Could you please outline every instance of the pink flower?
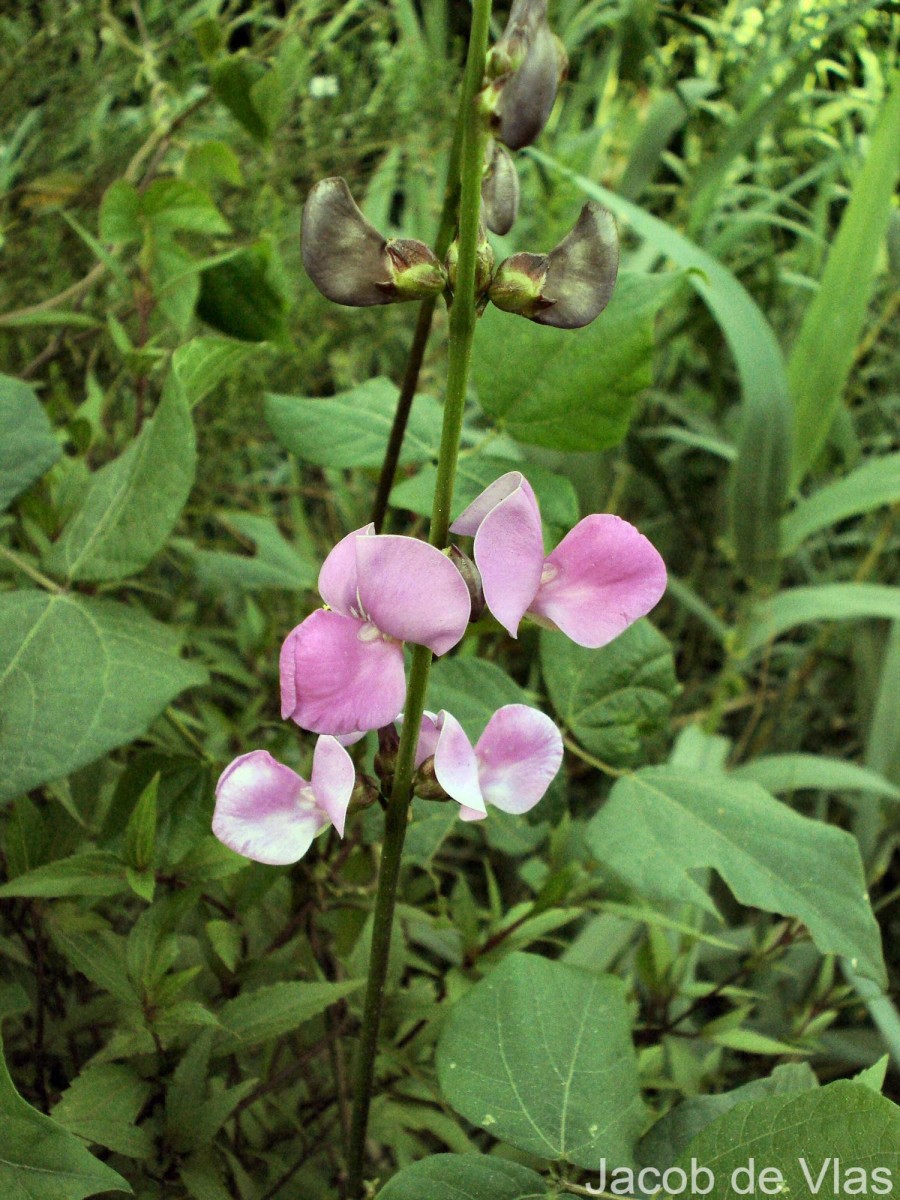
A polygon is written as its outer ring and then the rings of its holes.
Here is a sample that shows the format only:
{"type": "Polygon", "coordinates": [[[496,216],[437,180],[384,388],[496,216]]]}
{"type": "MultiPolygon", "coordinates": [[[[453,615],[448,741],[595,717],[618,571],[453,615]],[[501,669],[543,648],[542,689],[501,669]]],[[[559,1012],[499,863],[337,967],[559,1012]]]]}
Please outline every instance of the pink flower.
{"type": "Polygon", "coordinates": [[[311,782],[307,782],[291,769],[278,762],[266,751],[256,750],[239,757],[226,768],[218,781],[212,827],[215,836],[229,848],[255,861],[271,865],[285,865],[295,862],[305,855],[315,836],[332,823],[342,838],[347,810],[355,784],[355,768],[347,751],[333,737],[320,737],[314,752],[311,782]]]}
{"type": "Polygon", "coordinates": [[[379,728],[394,720],[404,704],[406,689],[402,641],[424,645],[440,656],[459,642],[467,626],[471,608],[468,588],[455,564],[433,546],[410,537],[375,534],[371,524],[344,537],[324,560],[317,587],[328,608],[313,613],[287,636],[280,657],[282,716],[313,732],[341,735],[379,728]]]}
{"type": "Polygon", "coordinates": [[[433,755],[435,776],[444,791],[461,805],[461,818],[468,821],[484,819],[488,803],[505,812],[518,815],[527,812],[539,802],[558,771],[563,757],[562,739],[558,729],[546,715],[525,705],[511,704],[500,708],[494,713],[474,748],[456,718],[442,710],[436,717],[430,713],[423,715],[416,755],[416,767],[433,755]]]}
{"type": "Polygon", "coordinates": [[[452,532],[474,537],[474,558],[481,574],[486,606],[514,638],[526,611],[542,625],[560,630],[582,647],[596,648],[606,644],[655,607],[666,588],[666,570],[662,558],[650,542],[629,523],[614,515],[596,514],[583,518],[545,558],[540,513],[532,488],[520,472],[512,471],[499,478],[468,506],[451,527],[452,532]]]}

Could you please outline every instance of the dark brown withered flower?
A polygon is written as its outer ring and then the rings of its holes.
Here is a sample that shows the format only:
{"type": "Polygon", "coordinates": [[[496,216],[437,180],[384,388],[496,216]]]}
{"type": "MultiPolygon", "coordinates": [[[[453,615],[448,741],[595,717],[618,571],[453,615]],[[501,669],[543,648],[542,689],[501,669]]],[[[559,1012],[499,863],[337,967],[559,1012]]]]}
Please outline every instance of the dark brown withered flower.
{"type": "Polygon", "coordinates": [[[584,207],[573,229],[548,255],[519,252],[500,263],[489,290],[489,298],[497,307],[526,317],[538,323],[567,329],[585,326],[595,319],[607,305],[612,294],[618,270],[619,250],[616,227],[611,212],[590,200],[584,207]]]}
{"type": "Polygon", "coordinates": [[[446,284],[445,272],[431,249],[423,243],[412,239],[385,239],[364,216],[356,204],[344,179],[335,177],[319,181],[311,190],[303,210],[301,243],[303,264],[312,281],[321,293],[336,303],[357,307],[379,305],[422,298],[439,293],[446,284]]]}
{"type": "Polygon", "coordinates": [[[504,33],[488,55],[488,74],[494,81],[489,87],[489,107],[493,110],[496,135],[511,149],[520,149],[534,142],[546,124],[552,110],[559,84],[566,76],[568,61],[564,47],[549,27],[546,18],[547,0],[515,0],[504,33]]]}

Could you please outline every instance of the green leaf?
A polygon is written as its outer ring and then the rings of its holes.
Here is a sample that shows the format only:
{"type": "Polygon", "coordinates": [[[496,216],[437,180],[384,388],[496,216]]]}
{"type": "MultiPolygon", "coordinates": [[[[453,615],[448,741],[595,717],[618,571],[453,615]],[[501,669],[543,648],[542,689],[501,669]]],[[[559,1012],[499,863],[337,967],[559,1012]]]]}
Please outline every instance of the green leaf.
{"type": "Polygon", "coordinates": [[[638,1088],[636,1057],[632,1046],[625,985],[620,980],[536,956],[516,952],[471,989],[452,1009],[439,1041],[436,1061],[441,1092],[456,1111],[500,1140],[541,1157],[593,1168],[603,1156],[621,1164],[631,1163],[634,1143],[646,1119],[638,1088]]]}
{"type": "Polygon", "coordinates": [[[265,72],[262,67],[242,57],[231,56],[213,67],[211,71],[212,88],[216,96],[247,131],[259,141],[265,141],[270,134],[269,122],[253,102],[252,89],[265,72]]]}
{"type": "Polygon", "coordinates": [[[715,914],[715,903],[689,874],[699,868],[715,868],[741,904],[800,919],[820,951],[848,956],[857,970],[883,985],[885,978],[879,929],[870,907],[858,844],[848,832],[805,817],[772,798],[757,784],[735,780],[727,776],[664,767],[644,769],[616,782],[605,805],[587,826],[585,840],[598,862],[633,887],[641,897],[672,903],[690,903],[715,914]]]}
{"type": "Polygon", "coordinates": [[[873,793],[900,802],[900,789],[879,774],[850,762],[835,758],[810,754],[782,754],[758,757],[733,769],[730,774],[734,778],[755,781],[769,791],[777,794],[802,789],[811,789],[839,792],[847,790],[873,793]]]}
{"type": "Polygon", "coordinates": [[[136,1126],[137,1117],[152,1091],[152,1085],[127,1066],[115,1064],[89,1064],[64,1092],[52,1112],[53,1119],[73,1134],[120,1154],[139,1159],[148,1158],[153,1151],[153,1140],[148,1130],[136,1126]]]}
{"type": "Polygon", "coordinates": [[[54,435],[49,421],[34,391],[26,384],[12,377],[0,374],[0,511],[6,509],[12,500],[50,469],[61,455],[61,448],[54,435]]]}
{"type": "Polygon", "coordinates": [[[141,196],[134,185],[123,179],[119,179],[112,183],[103,196],[99,214],[99,237],[104,242],[122,244],[141,239],[143,235],[143,228],[141,224],[141,196]]]}
{"type": "Polygon", "coordinates": [[[541,1176],[521,1165],[500,1158],[469,1154],[436,1154],[405,1167],[378,1193],[377,1200],[456,1200],[543,1200],[552,1195],[541,1176]]]}
{"type": "Polygon", "coordinates": [[[892,1194],[900,1169],[900,1108],[860,1083],[838,1081],[825,1087],[740,1104],[705,1129],[685,1150],[677,1165],[690,1172],[691,1159],[711,1170],[716,1180],[711,1200],[742,1194],[756,1197],[777,1192],[796,1200],[855,1194],[872,1194],[872,1183],[888,1186],[880,1194],[892,1194]],[[765,1191],[759,1187],[759,1172],[766,1167],[781,1173],[782,1187],[770,1174],[765,1191]],[[756,1183],[750,1186],[748,1171],[751,1161],[755,1163],[756,1183]],[[823,1182],[816,1188],[821,1172],[823,1182]]]}
{"type": "Polygon", "coordinates": [[[256,553],[252,556],[217,550],[200,549],[186,539],[179,539],[172,544],[191,557],[199,581],[218,590],[225,586],[235,586],[245,591],[274,587],[298,591],[315,588],[319,565],[300,552],[297,547],[286,539],[273,518],[238,512],[219,514],[225,528],[233,528],[240,537],[254,543],[256,553]]]}
{"type": "Polygon", "coordinates": [[[850,474],[823,487],[801,500],[783,520],[781,528],[782,554],[791,554],[811,535],[828,528],[845,519],[900,500],[900,453],[875,458],[865,463],[850,474]]]}
{"type": "Polygon", "coordinates": [[[501,668],[482,659],[457,657],[438,659],[430,672],[427,707],[431,711],[447,710],[457,718],[473,741],[481,735],[488,720],[499,707],[509,704],[527,704],[531,699],[501,668]]]}
{"type": "Polygon", "coordinates": [[[292,1031],[301,1023],[324,1012],[328,1006],[358,991],[364,986],[365,980],[357,979],[336,983],[314,982],[281,982],[243,993],[224,1004],[219,1013],[219,1020],[229,1033],[235,1045],[253,1045],[292,1031]]]}
{"type": "Polygon", "coordinates": [[[132,1192],[129,1184],[116,1172],[92,1156],[78,1138],[27,1104],[17,1092],[0,1052],[0,1192],[5,1200],[78,1200],[105,1191],[132,1192]]]}
{"type": "Polygon", "coordinates": [[[125,865],[117,856],[106,851],[91,850],[36,867],[0,886],[0,898],[19,897],[59,898],[65,896],[110,896],[126,891],[125,865]]]}
{"type": "MultiPolygon", "coordinates": [[[[376,377],[333,397],[321,399],[270,394],[265,397],[265,420],[280,444],[303,461],[334,468],[365,467],[378,468],[382,463],[400,390],[386,378],[376,377]]],[[[440,439],[442,407],[430,396],[418,395],[414,401],[400,459],[401,464],[420,462],[436,457],[440,439]]]]}
{"type": "Polygon", "coordinates": [[[812,622],[871,618],[900,619],[900,589],[885,584],[840,582],[806,587],[798,587],[780,592],[770,599],[758,601],[753,611],[753,619],[745,635],[745,648],[749,651],[756,651],[794,627],[812,622]]]}
{"type": "Polygon", "coordinates": [[[877,119],[864,166],[854,182],[851,197],[832,242],[819,288],[805,315],[788,364],[788,376],[794,407],[794,455],[792,465],[792,483],[798,486],[824,446],[854,360],[856,344],[865,321],[879,251],[887,231],[900,164],[900,72],[895,72],[877,119]]]}
{"type": "Polygon", "coordinates": [[[230,225],[221,214],[212,200],[201,188],[183,179],[169,177],[155,180],[142,195],[142,210],[148,221],[157,229],[174,232],[179,231],[213,234],[225,234],[230,232],[230,225]]]}
{"type": "Polygon", "coordinates": [[[687,272],[687,279],[700,295],[720,327],[736,363],[743,400],[739,450],[732,469],[729,492],[731,533],[740,565],[748,574],[771,578],[779,558],[779,522],[787,501],[791,455],[791,411],[785,367],[778,339],[760,307],[733,274],[715,258],[655,216],[532,148],[527,153],[539,162],[576,183],[587,196],[602,203],[630,224],[635,232],[687,272]]]}
{"type": "Polygon", "coordinates": [[[219,182],[223,182],[236,187],[242,186],[244,182],[238,155],[226,142],[215,140],[192,142],[185,155],[184,174],[201,187],[207,187],[219,182]]]}
{"type": "Polygon", "coordinates": [[[268,279],[268,253],[265,245],[256,245],[238,253],[226,260],[201,271],[197,316],[226,335],[248,342],[277,341],[284,337],[286,305],[284,296],[268,279]]]}
{"type": "Polygon", "coordinates": [[[681,282],[681,275],[649,275],[621,273],[610,304],[601,317],[584,329],[573,331],[541,326],[490,307],[484,316],[473,349],[472,370],[480,404],[489,417],[518,441],[560,450],[584,451],[605,449],[621,442],[627,432],[637,395],[651,384],[654,315],[681,282]]]}
{"type": "Polygon", "coordinates": [[[117,580],[141,570],[163,546],[186,501],[193,484],[196,465],[195,434],[188,406],[176,388],[167,389],[152,420],[147,422],[136,440],[116,459],[95,472],[81,506],[47,556],[46,567],[73,580],[117,580]]]}
{"type": "Polygon", "coordinates": [[[71,927],[61,919],[50,926],[51,937],[56,947],[74,967],[93,983],[127,1006],[135,1006],[139,997],[127,975],[125,941],[108,929],[92,929],[88,932],[78,927],[71,927]]]}
{"type": "MultiPolygon", "coordinates": [[[[452,510],[456,514],[469,504],[490,484],[507,472],[519,470],[526,475],[539,501],[543,520],[546,525],[568,531],[579,519],[578,498],[573,484],[569,479],[541,466],[464,451],[460,456],[454,486],[452,510]]],[[[391,492],[391,504],[427,517],[431,514],[437,471],[436,466],[429,462],[411,478],[400,482],[391,492]]]]}
{"type": "Polygon", "coordinates": [[[586,749],[612,765],[631,765],[640,757],[642,741],[665,723],[678,690],[672,650],[668,641],[647,619],[636,622],[612,643],[598,650],[586,650],[559,633],[543,630],[540,641],[542,672],[557,717],[586,749]]]}
{"type": "Polygon", "coordinates": [[[0,783],[0,801],[9,800],[47,781],[61,777],[144,733],[152,720],[181,691],[206,681],[206,673],[198,666],[179,660],[176,634],[143,614],[118,603],[72,595],[22,591],[0,596],[0,759],[5,764],[0,783]]]}
{"type": "Polygon", "coordinates": [[[156,773],[143,791],[131,814],[124,833],[123,852],[125,860],[136,872],[143,872],[153,865],[155,856],[158,806],[157,801],[160,778],[160,773],[156,773]]]}
{"type": "Polygon", "coordinates": [[[672,1165],[692,1139],[715,1120],[740,1103],[769,1096],[800,1092],[818,1086],[818,1080],[807,1063],[788,1063],[776,1067],[770,1076],[752,1081],[739,1088],[719,1094],[691,1096],[679,1103],[654,1124],[638,1145],[637,1155],[639,1163],[663,1169],[672,1165]]]}
{"type": "Polygon", "coordinates": [[[248,343],[216,337],[195,337],[175,351],[172,357],[172,371],[181,388],[185,403],[192,409],[230,377],[234,376],[242,363],[257,352],[257,346],[248,343]]]}

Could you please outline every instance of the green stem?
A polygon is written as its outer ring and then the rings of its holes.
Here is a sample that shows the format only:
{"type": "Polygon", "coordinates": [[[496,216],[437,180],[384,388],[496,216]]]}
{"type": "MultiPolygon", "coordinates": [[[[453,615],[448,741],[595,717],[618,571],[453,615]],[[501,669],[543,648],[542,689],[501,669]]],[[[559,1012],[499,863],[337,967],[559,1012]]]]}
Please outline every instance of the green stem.
{"type": "MultiPolygon", "coordinates": [[[[431,297],[421,301],[415,329],[375,496],[371,518],[377,532],[381,532],[384,522],[422,364],[438,297],[431,297]]],[[[449,155],[442,208],[434,249],[438,260],[444,260],[455,230],[460,184],[459,179],[463,132],[465,91],[461,98],[449,155]]]]}
{"type": "MultiPolygon", "coordinates": [[[[480,212],[482,167],[486,135],[475,101],[483,79],[491,0],[475,0],[461,106],[462,137],[459,242],[457,285],[449,323],[448,375],[430,542],[441,549],[446,543],[475,323],[475,274],[480,212]]],[[[423,646],[414,647],[393,785],[386,811],[382,859],[373,919],[373,930],[348,1153],[348,1196],[353,1200],[362,1193],[366,1132],[373,1089],[379,1029],[389,957],[391,933],[414,770],[414,758],[430,672],[431,652],[423,646]]]]}

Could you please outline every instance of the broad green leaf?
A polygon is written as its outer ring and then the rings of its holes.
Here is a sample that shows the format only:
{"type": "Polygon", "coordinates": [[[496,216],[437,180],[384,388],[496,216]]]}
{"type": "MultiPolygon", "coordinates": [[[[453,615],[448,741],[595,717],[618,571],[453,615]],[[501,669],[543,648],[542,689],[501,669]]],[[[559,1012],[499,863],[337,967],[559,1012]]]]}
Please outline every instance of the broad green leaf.
{"type": "Polygon", "coordinates": [[[561,450],[580,451],[601,450],[619,444],[627,433],[637,395],[651,384],[654,316],[680,282],[680,275],[648,275],[621,273],[608,309],[590,326],[576,331],[547,328],[489,307],[484,317],[473,349],[472,370],[480,404],[489,417],[519,442],[561,450]]]}
{"type": "Polygon", "coordinates": [[[705,1129],[683,1152],[678,1165],[689,1172],[692,1158],[712,1172],[715,1179],[711,1200],[723,1200],[741,1194],[755,1197],[777,1193],[795,1200],[857,1194],[871,1194],[878,1183],[880,1194],[894,1195],[900,1172],[900,1108],[862,1084],[840,1080],[825,1087],[740,1104],[705,1129]],[[759,1187],[759,1172],[766,1167],[780,1173],[782,1185],[770,1174],[765,1190],[759,1187]],[[750,1183],[751,1162],[755,1168],[755,1183],[750,1183]]]}
{"type": "Polygon", "coordinates": [[[509,704],[528,704],[531,698],[499,667],[482,659],[456,657],[435,661],[429,679],[427,710],[436,712],[444,708],[457,718],[473,742],[481,735],[488,720],[499,707],[509,704]]]}
{"type": "Polygon", "coordinates": [[[64,1092],[52,1112],[53,1119],[70,1132],[86,1140],[129,1157],[141,1159],[149,1157],[153,1150],[153,1139],[148,1130],[137,1126],[136,1119],[153,1089],[151,1084],[129,1067],[118,1064],[89,1064],[64,1092]]]}
{"type": "Polygon", "coordinates": [[[26,384],[12,377],[0,374],[0,511],[4,510],[11,501],[54,465],[61,455],[61,448],[53,433],[50,423],[33,389],[26,384]]]}
{"type": "Polygon", "coordinates": [[[588,1168],[595,1167],[603,1156],[623,1165],[631,1162],[635,1140],[644,1124],[645,1114],[638,1088],[636,1057],[632,1046],[625,985],[619,979],[518,952],[510,956],[469,991],[452,1009],[439,1039],[436,1062],[441,1091],[453,1109],[500,1140],[543,1158],[566,1161],[588,1168]]]}
{"type": "Polygon", "coordinates": [[[258,64],[235,55],[227,58],[213,67],[211,71],[211,79],[213,90],[216,96],[247,131],[259,141],[265,141],[270,133],[269,122],[253,102],[252,89],[264,74],[264,69],[258,64]]]}
{"type": "Polygon", "coordinates": [[[27,1104],[17,1092],[0,1052],[0,1193],[4,1200],[77,1200],[106,1191],[131,1192],[130,1186],[119,1174],[91,1155],[79,1138],[27,1104]]]}
{"type": "Polygon", "coordinates": [[[268,272],[269,254],[265,244],[258,244],[201,271],[197,316],[226,335],[246,342],[278,341],[284,336],[286,307],[285,298],[270,280],[268,272]]]}
{"type": "Polygon", "coordinates": [[[117,458],[95,473],[81,505],[46,558],[47,568],[72,580],[117,580],[140,571],[163,546],[181,512],[193,484],[196,464],[195,435],[189,409],[176,388],[167,389],[154,417],[146,423],[137,439],[117,458]]]}
{"type": "Polygon", "coordinates": [[[870,511],[875,508],[900,501],[900,453],[871,459],[848,475],[821,488],[801,500],[783,520],[781,529],[782,551],[786,556],[796,550],[806,538],[849,517],[870,511]]]}
{"type": "Polygon", "coordinates": [[[138,995],[127,973],[125,940],[106,928],[85,930],[75,925],[71,926],[63,917],[50,924],[50,933],[55,946],[75,968],[93,983],[127,1006],[135,1006],[138,1002],[138,995]]]}
{"type": "Polygon", "coordinates": [[[199,548],[187,539],[178,539],[172,544],[191,558],[197,576],[201,583],[219,591],[224,586],[235,586],[247,591],[273,587],[297,591],[315,587],[320,564],[301,553],[296,546],[287,540],[272,517],[237,512],[220,514],[220,520],[227,529],[232,529],[242,538],[254,543],[255,553],[251,555],[199,548]]]}
{"type": "Polygon", "coordinates": [[[679,1103],[654,1124],[638,1145],[637,1158],[640,1163],[663,1169],[673,1164],[691,1140],[715,1120],[740,1103],[775,1095],[800,1092],[818,1086],[818,1080],[807,1063],[788,1063],[776,1067],[770,1076],[754,1080],[736,1089],[718,1094],[691,1096],[679,1103]]]}
{"type": "Polygon", "coordinates": [[[819,789],[834,792],[847,790],[873,793],[900,802],[900,789],[876,772],[837,758],[810,754],[784,754],[758,757],[735,768],[730,772],[733,778],[755,781],[772,793],[781,793],[801,789],[819,789]]]}
{"type": "Polygon", "coordinates": [[[58,861],[44,864],[17,876],[0,887],[0,897],[26,897],[56,898],[66,896],[110,896],[126,891],[125,864],[117,856],[106,851],[91,850],[71,855],[58,861]]]}
{"type": "Polygon", "coordinates": [[[803,816],[773,798],[758,785],[721,775],[663,767],[645,769],[616,782],[605,805],[586,827],[586,842],[599,863],[631,886],[642,897],[670,903],[691,903],[715,914],[715,903],[690,874],[700,868],[715,868],[741,904],[797,918],[806,925],[819,951],[847,956],[858,971],[884,985],[885,978],[879,929],[871,910],[858,845],[848,832],[803,816]]]}
{"type": "Polygon", "coordinates": [[[245,342],[216,337],[195,337],[175,351],[172,357],[172,370],[180,385],[185,402],[192,409],[238,370],[242,363],[257,352],[257,346],[245,342]]]}
{"type": "Polygon", "coordinates": [[[794,408],[794,449],[792,483],[798,486],[825,444],[853,362],[857,342],[865,321],[878,254],[888,227],[900,163],[900,72],[895,72],[874,128],[864,166],[857,177],[828,256],[819,288],[805,315],[788,363],[788,376],[794,408]]]}
{"type": "Polygon", "coordinates": [[[192,142],[188,147],[184,162],[184,175],[203,188],[222,182],[238,187],[242,186],[244,181],[239,158],[234,149],[225,142],[216,140],[207,140],[200,142],[192,142]]]}
{"type": "Polygon", "coordinates": [[[324,1012],[328,1006],[364,987],[365,979],[336,982],[281,982],[243,993],[223,1005],[218,1015],[221,1023],[229,1033],[231,1046],[256,1044],[292,1031],[301,1023],[324,1012]]]}
{"type": "Polygon", "coordinates": [[[473,1154],[437,1154],[412,1164],[395,1175],[377,1195],[377,1200],[455,1200],[544,1200],[552,1194],[541,1176],[522,1165],[499,1158],[473,1154]]]}
{"type": "Polygon", "coordinates": [[[673,228],[643,209],[532,148],[527,152],[540,163],[575,182],[586,195],[608,206],[618,217],[625,219],[636,233],[687,272],[688,282],[696,289],[720,327],[736,363],[742,391],[742,417],[738,452],[730,478],[730,527],[740,565],[748,574],[772,578],[779,558],[779,522],[787,501],[791,455],[791,411],[785,366],[779,342],[766,317],[747,290],[723,264],[673,228]]]}
{"type": "Polygon", "coordinates": [[[125,179],[119,179],[112,183],[104,194],[99,211],[99,237],[104,242],[124,244],[141,238],[143,233],[141,222],[141,197],[136,187],[125,179]]]}
{"type": "Polygon", "coordinates": [[[154,227],[174,232],[181,231],[211,234],[225,234],[230,232],[230,225],[221,214],[212,200],[201,188],[185,180],[172,177],[167,177],[154,180],[141,197],[142,213],[154,227]]]}
{"type": "Polygon", "coordinates": [[[177,635],[134,608],[90,597],[22,591],[0,596],[0,799],[9,800],[44,782],[61,777],[144,733],[152,720],[182,690],[206,682],[205,670],[179,659],[177,635]]]}
{"type": "MultiPolygon", "coordinates": [[[[325,467],[381,467],[400,390],[386,378],[376,377],[336,396],[320,399],[269,394],[265,399],[265,419],[275,437],[283,447],[304,461],[325,467]]],[[[441,433],[442,407],[430,396],[420,395],[414,399],[401,456],[401,464],[420,462],[436,457],[441,433]]]]}
{"type": "Polygon", "coordinates": [[[840,582],[785,590],[766,600],[759,601],[753,610],[753,619],[745,635],[745,648],[749,651],[756,651],[794,627],[812,622],[871,618],[900,619],[900,589],[884,584],[847,582],[840,582]]]}
{"type": "MultiPolygon", "coordinates": [[[[462,453],[459,459],[455,481],[452,508],[454,514],[460,512],[490,484],[507,472],[519,470],[527,477],[538,499],[544,523],[568,531],[579,519],[578,498],[571,480],[544,467],[475,453],[462,453]]],[[[398,484],[391,493],[391,503],[396,507],[405,508],[424,516],[430,516],[437,474],[437,467],[428,462],[411,478],[398,484]]]]}
{"type": "Polygon", "coordinates": [[[639,758],[642,740],[664,724],[678,690],[672,650],[668,641],[647,619],[635,623],[610,644],[597,650],[588,650],[573,643],[562,634],[545,630],[541,632],[541,662],[544,679],[557,717],[586,749],[612,765],[631,765],[639,758]]]}

